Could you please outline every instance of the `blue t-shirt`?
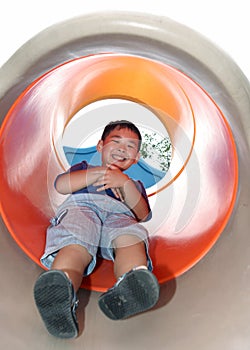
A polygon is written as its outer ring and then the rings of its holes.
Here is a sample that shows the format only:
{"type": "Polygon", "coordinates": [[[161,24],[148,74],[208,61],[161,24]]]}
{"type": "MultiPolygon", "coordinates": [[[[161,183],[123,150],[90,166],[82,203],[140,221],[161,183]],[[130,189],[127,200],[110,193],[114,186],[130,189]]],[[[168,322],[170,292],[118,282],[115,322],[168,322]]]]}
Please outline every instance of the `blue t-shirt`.
{"type": "MultiPolygon", "coordinates": [[[[115,199],[120,201],[120,199],[116,197],[115,196],[111,189],[104,190],[99,192],[97,192],[97,187],[92,185],[83,188],[79,190],[72,193],[74,196],[74,194],[87,193],[93,193],[102,195],[106,195],[110,196],[115,199]]],[[[132,180],[134,183],[137,189],[142,195],[146,201],[150,212],[146,220],[147,222],[151,217],[151,211],[146,191],[142,182],[138,180],[137,181],[133,180],[132,180]]],[[[93,168],[94,166],[89,164],[85,161],[81,161],[83,162],[74,165],[66,172],[71,172],[79,170],[85,170],[88,168],[93,168]]],[[[59,174],[57,178],[61,176],[59,174]]]]}

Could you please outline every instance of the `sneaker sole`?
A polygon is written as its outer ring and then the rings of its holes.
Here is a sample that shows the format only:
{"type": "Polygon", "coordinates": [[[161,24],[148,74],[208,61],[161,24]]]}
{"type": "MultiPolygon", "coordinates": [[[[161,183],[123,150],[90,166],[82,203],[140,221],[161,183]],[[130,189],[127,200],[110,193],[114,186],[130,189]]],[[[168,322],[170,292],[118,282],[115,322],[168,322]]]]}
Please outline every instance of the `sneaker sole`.
{"type": "Polygon", "coordinates": [[[147,270],[133,270],[127,274],[127,276],[116,286],[100,296],[99,301],[99,306],[106,316],[113,320],[119,320],[124,319],[152,308],[157,302],[159,298],[159,285],[155,276],[147,270]]]}
{"type": "Polygon", "coordinates": [[[66,275],[61,271],[48,271],[39,277],[34,287],[34,299],[42,319],[49,333],[60,338],[75,338],[78,334],[78,327],[77,322],[72,312],[72,304],[73,294],[72,287],[66,275]]]}

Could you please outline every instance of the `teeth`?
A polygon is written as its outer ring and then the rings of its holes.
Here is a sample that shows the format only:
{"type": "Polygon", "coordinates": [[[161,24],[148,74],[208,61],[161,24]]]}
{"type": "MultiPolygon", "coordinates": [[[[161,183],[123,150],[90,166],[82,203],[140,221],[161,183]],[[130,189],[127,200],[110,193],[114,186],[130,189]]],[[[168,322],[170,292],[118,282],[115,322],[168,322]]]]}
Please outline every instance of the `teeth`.
{"type": "Polygon", "coordinates": [[[127,159],[118,155],[112,155],[112,158],[119,161],[123,161],[127,159]]]}

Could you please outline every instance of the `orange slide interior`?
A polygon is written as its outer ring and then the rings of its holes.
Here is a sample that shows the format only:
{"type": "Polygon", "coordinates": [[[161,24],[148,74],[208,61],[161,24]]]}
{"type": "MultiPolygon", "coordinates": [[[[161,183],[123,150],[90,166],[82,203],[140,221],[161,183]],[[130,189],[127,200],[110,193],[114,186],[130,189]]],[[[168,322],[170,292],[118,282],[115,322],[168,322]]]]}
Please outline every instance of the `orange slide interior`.
{"type": "MultiPolygon", "coordinates": [[[[216,241],[230,218],[237,194],[238,178],[238,163],[236,149],[230,128],[222,113],[203,89],[178,70],[159,62],[140,57],[110,53],[78,58],[60,65],[37,79],[20,95],[9,111],[1,127],[0,138],[1,177],[0,181],[1,201],[1,214],[10,233],[22,250],[35,262],[40,265],[39,259],[43,252],[47,227],[56,207],[64,198],[54,190],[54,178],[67,167],[58,150],[58,143],[68,122],[82,108],[95,101],[112,98],[124,99],[139,103],[152,110],[168,130],[173,146],[173,158],[169,172],[156,188],[148,189],[149,198],[155,203],[153,207],[153,218],[149,226],[151,240],[150,251],[154,266],[154,271],[161,284],[185,272],[201,259],[216,241]]],[[[112,262],[99,260],[97,267],[92,275],[84,279],[82,287],[98,291],[104,291],[114,283],[112,262]]]]}

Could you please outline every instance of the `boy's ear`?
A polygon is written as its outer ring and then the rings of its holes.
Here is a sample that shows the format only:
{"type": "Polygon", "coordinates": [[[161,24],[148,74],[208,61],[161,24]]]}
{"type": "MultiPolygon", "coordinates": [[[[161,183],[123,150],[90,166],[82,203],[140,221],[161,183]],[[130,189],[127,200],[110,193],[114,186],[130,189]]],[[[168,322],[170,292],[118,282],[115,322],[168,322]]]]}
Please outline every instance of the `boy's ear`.
{"type": "Polygon", "coordinates": [[[103,140],[99,140],[96,147],[98,152],[102,152],[103,146],[103,140]]]}
{"type": "Polygon", "coordinates": [[[140,152],[138,152],[135,158],[134,163],[135,165],[139,160],[141,155],[140,152]]]}

